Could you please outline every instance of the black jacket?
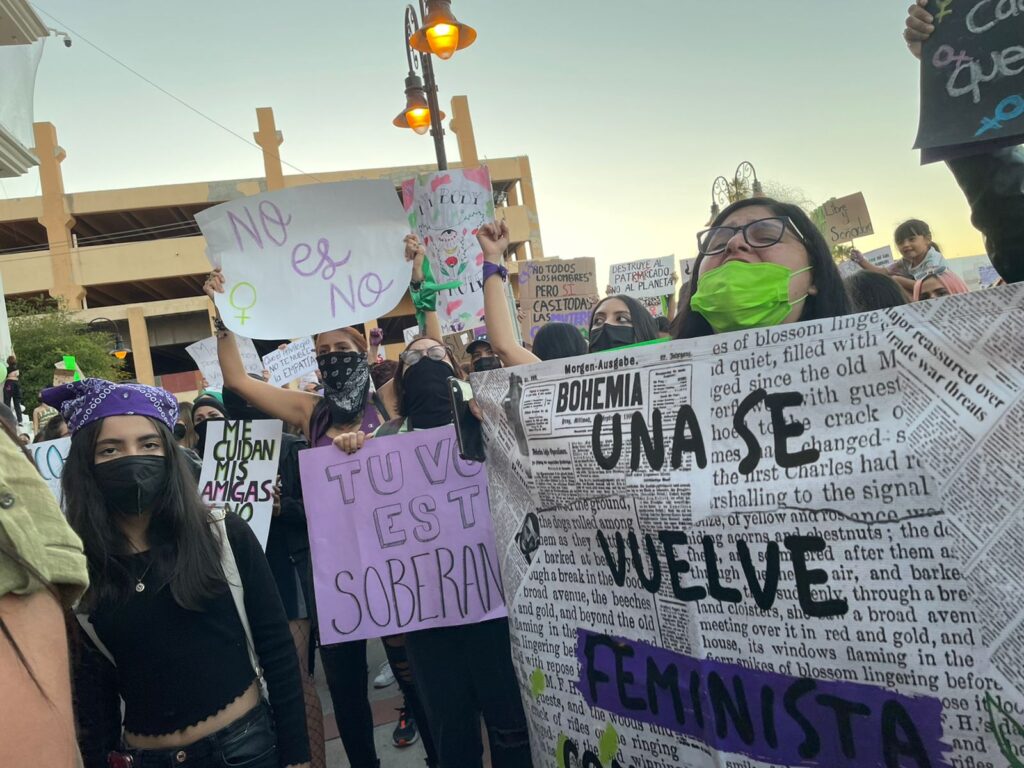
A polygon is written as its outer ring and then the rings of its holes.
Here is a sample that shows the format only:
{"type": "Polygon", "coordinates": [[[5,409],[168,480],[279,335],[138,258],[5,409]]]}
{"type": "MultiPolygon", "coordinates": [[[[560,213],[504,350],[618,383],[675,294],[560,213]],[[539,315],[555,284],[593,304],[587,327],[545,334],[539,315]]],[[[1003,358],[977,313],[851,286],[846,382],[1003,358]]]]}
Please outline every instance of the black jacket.
{"type": "Polygon", "coordinates": [[[971,208],[973,225],[982,233],[990,260],[1002,278],[1009,283],[1024,281],[1024,145],[1000,150],[991,153],[949,161],[949,165],[971,208]]]}

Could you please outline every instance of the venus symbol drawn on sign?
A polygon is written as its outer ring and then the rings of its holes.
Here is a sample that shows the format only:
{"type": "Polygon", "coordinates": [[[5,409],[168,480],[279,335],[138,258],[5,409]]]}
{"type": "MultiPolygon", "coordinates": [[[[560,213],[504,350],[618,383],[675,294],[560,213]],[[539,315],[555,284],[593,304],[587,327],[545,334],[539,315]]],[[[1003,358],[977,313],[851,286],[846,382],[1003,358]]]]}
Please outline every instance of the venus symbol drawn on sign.
{"type": "Polygon", "coordinates": [[[242,325],[251,317],[246,312],[256,304],[257,296],[255,287],[250,282],[240,282],[231,289],[229,296],[229,302],[232,307],[240,311],[236,317],[242,325]],[[243,305],[236,301],[236,293],[244,288],[251,292],[251,301],[247,304],[243,305]]]}
{"type": "Polygon", "coordinates": [[[1000,102],[995,109],[993,117],[984,117],[975,136],[980,136],[991,130],[1001,129],[1004,123],[1014,120],[1024,115],[1024,95],[1011,95],[1000,102]]]}

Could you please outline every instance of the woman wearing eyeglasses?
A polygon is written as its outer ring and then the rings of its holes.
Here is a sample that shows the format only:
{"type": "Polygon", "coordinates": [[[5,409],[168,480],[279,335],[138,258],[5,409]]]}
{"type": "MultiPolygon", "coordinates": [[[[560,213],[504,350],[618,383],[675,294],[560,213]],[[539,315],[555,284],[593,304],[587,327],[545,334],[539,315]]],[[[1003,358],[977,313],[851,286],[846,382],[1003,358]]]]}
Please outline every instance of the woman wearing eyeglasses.
{"type": "Polygon", "coordinates": [[[765,198],[754,198],[733,203],[716,217],[710,228],[698,234],[698,256],[689,286],[689,295],[674,323],[675,338],[691,338],[732,331],[845,315],[851,311],[847,294],[827,243],[806,214],[797,206],[765,198]]]}
{"type": "MultiPolygon", "coordinates": [[[[469,625],[427,629],[405,634],[405,642],[417,687],[424,702],[442,768],[482,768],[482,746],[479,721],[482,715],[487,729],[492,767],[497,768],[527,768],[532,765],[527,724],[512,661],[508,620],[503,618],[469,625]]],[[[432,338],[424,337],[412,341],[401,354],[394,380],[399,417],[379,428],[375,440],[403,432],[440,427],[454,422],[447,382],[450,377],[465,378],[447,346],[432,338]]],[[[359,450],[367,436],[360,432],[344,436],[336,443],[349,453],[359,450]]]]}
{"type": "MultiPolygon", "coordinates": [[[[301,429],[311,446],[341,445],[346,436],[370,434],[393,416],[380,394],[371,391],[367,340],[359,330],[349,327],[319,333],[315,340],[318,366],[324,388],[323,395],[280,388],[247,376],[232,333],[222,324],[218,313],[216,320],[219,359],[225,386],[261,412],[301,429]]],[[[352,768],[375,768],[380,765],[375,746],[373,715],[367,693],[368,674],[366,640],[321,647],[320,652],[341,740],[352,768]]],[[[392,738],[396,747],[409,747],[422,735],[429,765],[436,765],[434,748],[406,654],[402,635],[382,639],[388,659],[405,700],[392,738]]],[[[302,589],[303,601],[297,601],[295,584],[279,584],[301,660],[309,659],[310,620],[315,616],[312,589],[302,589]]],[[[272,520],[268,546],[268,552],[278,530],[290,525],[289,539],[304,538],[308,554],[308,534],[301,498],[287,509],[282,501],[282,514],[272,520]]],[[[322,734],[322,715],[319,701],[307,663],[303,667],[310,734],[322,734]]],[[[422,280],[424,250],[415,234],[405,238],[405,258],[413,262],[413,281],[422,280]]],[[[204,288],[211,298],[225,288],[223,275],[218,268],[209,277],[204,288]]],[[[314,766],[325,764],[323,737],[314,746],[314,766]]],[[[308,585],[308,579],[298,578],[299,585],[308,585]]]]}

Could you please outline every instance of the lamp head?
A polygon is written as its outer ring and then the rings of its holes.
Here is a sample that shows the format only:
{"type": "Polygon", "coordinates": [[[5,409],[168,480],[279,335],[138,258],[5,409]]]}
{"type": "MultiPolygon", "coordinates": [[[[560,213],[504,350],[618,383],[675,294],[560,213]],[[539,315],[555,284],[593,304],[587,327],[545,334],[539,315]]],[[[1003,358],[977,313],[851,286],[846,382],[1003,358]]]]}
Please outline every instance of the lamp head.
{"type": "Polygon", "coordinates": [[[477,34],[473,28],[458,21],[454,16],[450,8],[451,0],[427,0],[427,11],[421,27],[409,38],[409,43],[412,48],[424,53],[431,53],[446,61],[458,50],[468,47],[476,40],[477,34]]]}

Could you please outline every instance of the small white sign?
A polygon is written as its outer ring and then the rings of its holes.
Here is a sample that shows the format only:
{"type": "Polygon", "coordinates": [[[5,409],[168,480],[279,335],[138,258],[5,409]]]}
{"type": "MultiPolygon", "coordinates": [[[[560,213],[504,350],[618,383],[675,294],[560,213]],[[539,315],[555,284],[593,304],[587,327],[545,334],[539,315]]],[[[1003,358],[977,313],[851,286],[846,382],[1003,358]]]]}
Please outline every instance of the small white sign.
{"type": "Polygon", "coordinates": [[[271,373],[270,383],[276,386],[284,386],[290,382],[304,375],[317,370],[317,364],[314,344],[311,337],[304,337],[289,344],[283,349],[274,350],[263,357],[263,366],[271,373]]]}
{"type": "MultiPolygon", "coordinates": [[[[219,390],[223,389],[224,381],[218,358],[216,337],[209,337],[186,347],[186,351],[193,359],[206,381],[206,389],[219,390]]],[[[246,371],[262,376],[264,368],[263,363],[251,339],[236,336],[235,340],[246,371]]]]}
{"type": "Polygon", "coordinates": [[[208,504],[237,514],[249,524],[264,549],[267,543],[274,502],[274,487],[276,482],[281,448],[282,424],[279,420],[235,421],[209,420],[208,424],[205,453],[199,487],[200,496],[208,504]]]}

